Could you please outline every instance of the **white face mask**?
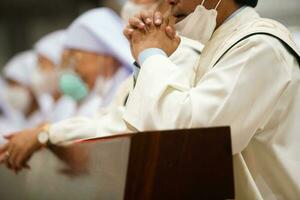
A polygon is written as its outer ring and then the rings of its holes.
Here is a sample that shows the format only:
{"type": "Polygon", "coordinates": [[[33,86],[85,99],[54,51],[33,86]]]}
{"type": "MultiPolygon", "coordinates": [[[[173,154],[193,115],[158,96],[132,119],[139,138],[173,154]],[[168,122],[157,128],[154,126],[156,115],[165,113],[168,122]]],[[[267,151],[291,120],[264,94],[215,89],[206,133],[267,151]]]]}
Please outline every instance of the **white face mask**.
{"type": "Polygon", "coordinates": [[[194,12],[189,15],[184,19],[175,25],[177,31],[179,31],[180,35],[184,36],[189,38],[200,42],[205,45],[211,38],[216,27],[217,12],[216,8],[217,9],[222,0],[219,0],[219,1],[215,8],[210,10],[206,9],[203,5],[205,1],[206,0],[203,0],[201,5],[197,6],[194,12]]]}
{"type": "Polygon", "coordinates": [[[5,98],[7,102],[14,110],[24,113],[28,112],[31,102],[31,97],[30,92],[26,89],[21,87],[15,86],[8,86],[5,90],[5,98]]]}
{"type": "Polygon", "coordinates": [[[153,4],[137,4],[129,0],[128,0],[122,8],[121,12],[121,16],[124,21],[127,22],[128,22],[130,18],[134,17],[135,15],[140,13],[142,11],[147,10],[151,8],[152,8],[153,4]]]}
{"type": "Polygon", "coordinates": [[[52,94],[57,88],[58,80],[58,76],[56,72],[54,71],[45,72],[40,69],[36,69],[32,75],[32,87],[35,94],[36,95],[38,96],[44,94],[52,94]]]}

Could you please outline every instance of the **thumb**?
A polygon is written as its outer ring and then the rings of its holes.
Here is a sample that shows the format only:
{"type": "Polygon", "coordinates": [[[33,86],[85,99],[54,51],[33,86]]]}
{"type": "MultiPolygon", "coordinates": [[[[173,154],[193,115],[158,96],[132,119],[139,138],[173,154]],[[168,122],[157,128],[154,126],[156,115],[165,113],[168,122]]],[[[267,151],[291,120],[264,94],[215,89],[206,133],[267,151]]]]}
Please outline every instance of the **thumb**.
{"type": "Polygon", "coordinates": [[[165,31],[166,31],[167,36],[172,40],[174,40],[176,36],[176,32],[175,29],[170,26],[167,26],[165,31]]]}
{"type": "Polygon", "coordinates": [[[123,34],[127,39],[129,42],[131,40],[132,34],[134,31],[134,30],[128,27],[126,27],[123,32],[123,34]]]}

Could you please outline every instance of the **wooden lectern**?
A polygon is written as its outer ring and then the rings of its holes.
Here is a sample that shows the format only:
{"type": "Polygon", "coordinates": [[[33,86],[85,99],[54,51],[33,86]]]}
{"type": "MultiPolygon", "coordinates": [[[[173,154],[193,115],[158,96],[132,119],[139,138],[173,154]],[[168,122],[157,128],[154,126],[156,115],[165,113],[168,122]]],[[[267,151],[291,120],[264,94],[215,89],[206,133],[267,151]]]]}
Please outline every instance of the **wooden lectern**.
{"type": "Polygon", "coordinates": [[[232,158],[230,129],[226,127],[196,129],[138,133],[139,134],[128,134],[82,141],[80,144],[60,150],[59,159],[47,151],[40,151],[30,162],[32,170],[16,175],[7,170],[4,166],[0,166],[0,199],[73,199],[136,200],[164,200],[229,199],[234,199],[233,162],[232,158]],[[63,167],[75,171],[72,176],[68,176],[59,169],[63,167]],[[66,165],[65,160],[73,166],[66,165]]]}

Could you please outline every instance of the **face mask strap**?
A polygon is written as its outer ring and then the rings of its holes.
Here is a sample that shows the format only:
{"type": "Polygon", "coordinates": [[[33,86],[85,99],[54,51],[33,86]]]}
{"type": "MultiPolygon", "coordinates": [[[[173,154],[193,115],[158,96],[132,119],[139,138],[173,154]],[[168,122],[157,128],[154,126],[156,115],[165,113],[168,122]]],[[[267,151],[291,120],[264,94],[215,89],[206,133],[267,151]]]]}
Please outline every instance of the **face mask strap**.
{"type": "Polygon", "coordinates": [[[215,10],[217,10],[222,0],[219,0],[218,4],[216,5],[215,10]]]}
{"type": "MultiPolygon", "coordinates": [[[[222,0],[219,0],[215,8],[215,10],[217,10],[222,0]]],[[[203,0],[201,4],[201,6],[204,6],[204,4],[206,0],[203,0]]]]}

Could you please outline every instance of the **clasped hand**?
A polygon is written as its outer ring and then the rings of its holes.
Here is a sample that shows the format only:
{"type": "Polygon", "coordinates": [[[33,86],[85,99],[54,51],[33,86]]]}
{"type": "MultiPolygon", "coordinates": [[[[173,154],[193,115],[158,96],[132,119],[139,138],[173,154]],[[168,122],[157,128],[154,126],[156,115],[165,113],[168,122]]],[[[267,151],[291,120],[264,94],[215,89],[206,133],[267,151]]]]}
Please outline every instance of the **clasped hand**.
{"type": "Polygon", "coordinates": [[[144,11],[138,15],[130,19],[128,26],[124,29],[124,34],[129,41],[130,42],[131,50],[133,57],[137,60],[140,53],[147,49],[152,48],[158,48],[162,50],[169,56],[176,50],[180,43],[180,37],[176,33],[175,29],[169,24],[169,20],[163,17],[161,13],[159,12],[144,11]]]}

